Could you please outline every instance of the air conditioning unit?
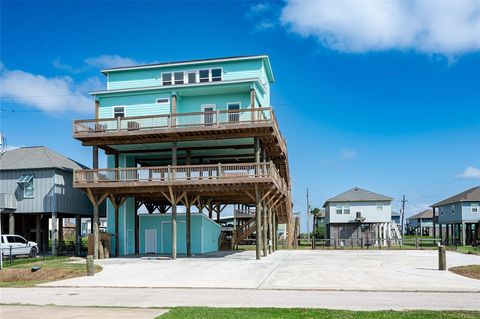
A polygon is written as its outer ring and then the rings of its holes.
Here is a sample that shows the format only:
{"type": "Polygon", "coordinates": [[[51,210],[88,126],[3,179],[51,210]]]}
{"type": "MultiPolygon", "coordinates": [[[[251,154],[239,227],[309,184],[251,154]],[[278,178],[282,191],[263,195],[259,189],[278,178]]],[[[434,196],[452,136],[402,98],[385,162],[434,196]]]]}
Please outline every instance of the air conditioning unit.
{"type": "Polygon", "coordinates": [[[360,222],[361,222],[365,221],[365,217],[362,217],[361,212],[356,212],[356,216],[355,221],[360,222]]]}
{"type": "Polygon", "coordinates": [[[16,210],[17,206],[16,203],[16,199],[14,195],[15,194],[1,193],[0,194],[0,211],[7,210],[16,210]]]}

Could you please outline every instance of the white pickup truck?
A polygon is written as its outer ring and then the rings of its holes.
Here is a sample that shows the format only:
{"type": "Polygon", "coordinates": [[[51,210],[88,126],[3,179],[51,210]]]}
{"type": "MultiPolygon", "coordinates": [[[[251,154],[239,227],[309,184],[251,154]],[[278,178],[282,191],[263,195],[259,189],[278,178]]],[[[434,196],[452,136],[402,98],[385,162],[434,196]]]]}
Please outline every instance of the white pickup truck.
{"type": "Polygon", "coordinates": [[[35,258],[38,252],[38,248],[37,243],[27,240],[21,236],[17,235],[1,235],[1,250],[4,256],[10,256],[10,252],[12,256],[21,256],[23,255],[35,258]]]}

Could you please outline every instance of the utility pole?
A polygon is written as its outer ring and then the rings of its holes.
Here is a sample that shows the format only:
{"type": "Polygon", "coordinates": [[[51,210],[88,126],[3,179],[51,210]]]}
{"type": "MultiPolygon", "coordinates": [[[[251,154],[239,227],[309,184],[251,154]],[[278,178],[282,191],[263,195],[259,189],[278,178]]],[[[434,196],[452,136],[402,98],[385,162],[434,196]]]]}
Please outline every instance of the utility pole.
{"type": "Polygon", "coordinates": [[[403,195],[403,198],[401,202],[402,202],[402,212],[401,229],[401,233],[403,239],[404,231],[404,227],[405,211],[405,203],[408,201],[405,199],[405,195],[403,195]]]}
{"type": "Polygon", "coordinates": [[[307,190],[306,196],[307,200],[307,238],[309,242],[310,240],[310,221],[309,223],[310,215],[310,209],[309,200],[309,196],[308,187],[307,190]]]}

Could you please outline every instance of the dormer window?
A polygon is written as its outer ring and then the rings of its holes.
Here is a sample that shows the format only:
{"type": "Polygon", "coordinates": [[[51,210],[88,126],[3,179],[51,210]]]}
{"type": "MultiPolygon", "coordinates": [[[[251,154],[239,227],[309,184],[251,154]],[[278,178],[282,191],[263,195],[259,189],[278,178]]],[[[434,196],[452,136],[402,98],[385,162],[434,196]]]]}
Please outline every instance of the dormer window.
{"type": "Polygon", "coordinates": [[[209,76],[210,70],[208,69],[202,69],[204,70],[199,70],[199,81],[202,82],[209,82],[209,76]]]}
{"type": "Polygon", "coordinates": [[[184,84],[184,73],[182,72],[175,72],[174,74],[174,78],[175,84],[184,84]]]}
{"type": "Polygon", "coordinates": [[[162,85],[166,86],[167,85],[172,85],[172,74],[170,73],[162,73],[162,85]]]}

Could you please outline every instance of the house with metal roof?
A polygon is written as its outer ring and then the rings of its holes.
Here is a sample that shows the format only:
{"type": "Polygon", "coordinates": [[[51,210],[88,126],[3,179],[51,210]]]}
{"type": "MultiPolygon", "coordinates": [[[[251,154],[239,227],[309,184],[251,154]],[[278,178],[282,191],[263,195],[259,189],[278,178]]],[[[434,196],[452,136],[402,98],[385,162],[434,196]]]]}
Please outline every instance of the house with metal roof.
{"type": "Polygon", "coordinates": [[[384,243],[386,239],[400,239],[401,235],[396,223],[391,221],[391,203],[393,198],[356,187],[345,192],[326,200],[323,206],[325,208],[326,218],[327,238],[336,245],[375,245],[384,243]]]}
{"type": "Polygon", "coordinates": [[[477,186],[443,200],[430,206],[433,208],[434,223],[438,225],[441,239],[447,244],[460,244],[465,245],[470,244],[479,240],[480,218],[480,186],[477,186]]]}
{"type": "MultiPolygon", "coordinates": [[[[79,163],[58,153],[51,149],[43,146],[35,146],[33,147],[24,147],[8,151],[0,156],[0,210],[2,221],[2,233],[17,234],[37,243],[41,251],[46,251],[50,239],[52,244],[52,253],[56,255],[58,246],[63,243],[63,218],[76,218],[78,235],[80,231],[80,222],[82,217],[92,218],[92,206],[84,192],[73,188],[73,171],[77,169],[85,169],[86,167],[79,163]]],[[[81,238],[77,236],[76,244],[77,248],[81,238]]]]}
{"type": "Polygon", "coordinates": [[[407,218],[407,222],[406,229],[408,234],[420,236],[433,236],[434,231],[433,230],[433,210],[427,209],[412,216],[407,218]]]}

